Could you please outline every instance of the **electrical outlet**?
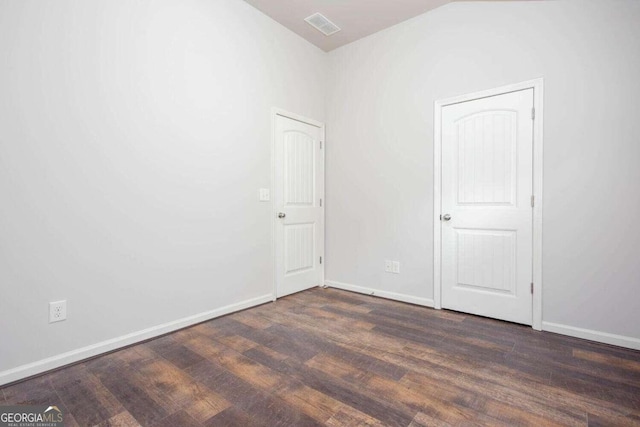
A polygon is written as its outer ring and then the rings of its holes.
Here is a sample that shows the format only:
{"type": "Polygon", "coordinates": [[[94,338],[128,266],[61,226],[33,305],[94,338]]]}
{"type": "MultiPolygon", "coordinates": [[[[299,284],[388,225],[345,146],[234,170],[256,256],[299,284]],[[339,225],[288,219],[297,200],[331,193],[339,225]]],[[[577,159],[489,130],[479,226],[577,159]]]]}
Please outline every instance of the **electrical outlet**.
{"type": "Polygon", "coordinates": [[[397,261],[393,261],[392,266],[392,272],[395,274],[399,274],[400,272],[400,263],[397,261]]]}
{"type": "Polygon", "coordinates": [[[59,322],[66,320],[67,315],[67,311],[66,300],[51,302],[49,304],[49,323],[59,322]]]}
{"type": "Polygon", "coordinates": [[[259,201],[263,202],[270,201],[270,189],[266,188],[262,188],[260,189],[259,190],[259,201]]]}
{"type": "Polygon", "coordinates": [[[389,260],[385,260],[385,272],[389,273],[393,272],[392,271],[393,262],[389,260]]]}

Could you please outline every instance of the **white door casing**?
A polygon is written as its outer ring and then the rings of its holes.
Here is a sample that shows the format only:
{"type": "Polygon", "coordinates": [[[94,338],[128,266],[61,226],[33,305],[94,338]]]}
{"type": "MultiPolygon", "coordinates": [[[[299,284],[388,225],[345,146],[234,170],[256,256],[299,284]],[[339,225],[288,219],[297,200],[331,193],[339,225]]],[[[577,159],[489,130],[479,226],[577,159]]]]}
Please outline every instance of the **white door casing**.
{"type": "Polygon", "coordinates": [[[276,296],[281,297],[322,284],[324,277],[322,259],[324,247],[324,212],[321,201],[324,197],[324,159],[322,146],[325,128],[320,124],[288,113],[276,112],[274,120],[274,158],[275,177],[274,188],[275,248],[275,268],[276,296]]]}
{"type": "Polygon", "coordinates": [[[541,221],[533,215],[539,212],[532,207],[532,195],[541,193],[541,163],[537,165],[534,175],[534,158],[541,162],[541,146],[534,146],[535,135],[542,127],[537,128],[533,116],[533,107],[541,104],[541,80],[471,95],[436,102],[436,127],[434,233],[435,246],[434,295],[436,306],[527,324],[540,328],[540,301],[536,300],[535,311],[532,307],[531,283],[541,274],[541,221]]]}

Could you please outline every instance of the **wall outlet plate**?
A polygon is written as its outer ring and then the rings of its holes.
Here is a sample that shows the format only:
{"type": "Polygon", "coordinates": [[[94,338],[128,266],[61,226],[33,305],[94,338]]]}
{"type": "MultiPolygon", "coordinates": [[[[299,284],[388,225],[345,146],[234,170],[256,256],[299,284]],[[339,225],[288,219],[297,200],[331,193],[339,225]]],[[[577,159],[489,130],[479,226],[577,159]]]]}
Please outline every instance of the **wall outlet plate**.
{"type": "Polygon", "coordinates": [[[262,188],[260,189],[259,190],[259,201],[263,202],[270,201],[270,189],[266,188],[262,188]]]}
{"type": "Polygon", "coordinates": [[[49,323],[53,323],[62,321],[66,320],[67,316],[67,303],[66,299],[61,301],[51,302],[49,304],[49,323]]]}
{"type": "Polygon", "coordinates": [[[399,261],[393,261],[392,268],[392,272],[395,274],[399,274],[400,272],[400,265],[399,261]]]}

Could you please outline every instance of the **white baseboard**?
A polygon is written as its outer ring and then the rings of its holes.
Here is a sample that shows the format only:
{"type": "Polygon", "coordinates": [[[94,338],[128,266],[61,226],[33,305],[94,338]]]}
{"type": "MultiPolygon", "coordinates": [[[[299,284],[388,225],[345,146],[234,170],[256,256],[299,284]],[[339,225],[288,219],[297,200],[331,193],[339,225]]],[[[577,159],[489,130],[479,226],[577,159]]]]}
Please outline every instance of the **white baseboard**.
{"type": "Polygon", "coordinates": [[[424,298],[403,294],[380,290],[344,283],[332,281],[325,281],[326,286],[339,289],[360,293],[393,300],[400,301],[432,308],[434,307],[434,303],[433,299],[424,298]]]}
{"type": "Polygon", "coordinates": [[[84,360],[105,353],[143,341],[215,318],[238,311],[273,301],[273,295],[269,294],[248,300],[184,318],[149,328],[68,352],[1,372],[0,373],[0,386],[43,373],[47,371],[84,360]]]}
{"type": "Polygon", "coordinates": [[[638,350],[640,350],[640,339],[597,331],[570,326],[550,322],[542,321],[542,330],[574,337],[622,347],[638,350]]]}

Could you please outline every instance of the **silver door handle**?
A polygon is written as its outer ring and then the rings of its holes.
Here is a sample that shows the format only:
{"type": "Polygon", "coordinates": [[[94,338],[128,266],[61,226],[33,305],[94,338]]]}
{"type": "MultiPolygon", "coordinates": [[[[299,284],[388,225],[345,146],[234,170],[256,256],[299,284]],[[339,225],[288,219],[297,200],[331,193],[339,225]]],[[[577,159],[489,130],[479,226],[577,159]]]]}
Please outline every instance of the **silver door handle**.
{"type": "Polygon", "coordinates": [[[450,214],[446,214],[442,216],[442,220],[446,221],[450,221],[451,220],[451,216],[450,214]]]}
{"type": "Polygon", "coordinates": [[[286,217],[286,214],[281,212],[279,213],[278,214],[278,218],[282,218],[281,219],[286,217]]]}

